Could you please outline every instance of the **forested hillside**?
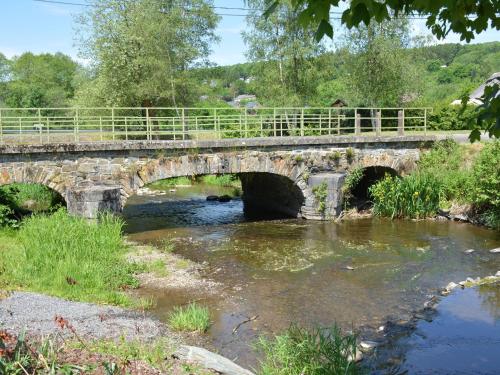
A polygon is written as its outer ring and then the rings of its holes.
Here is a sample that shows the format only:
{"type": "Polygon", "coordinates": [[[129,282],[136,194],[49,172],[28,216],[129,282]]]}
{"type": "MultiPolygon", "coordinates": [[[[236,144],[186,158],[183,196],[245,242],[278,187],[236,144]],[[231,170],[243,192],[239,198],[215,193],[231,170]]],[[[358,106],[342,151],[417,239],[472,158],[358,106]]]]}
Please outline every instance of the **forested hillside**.
{"type": "MultiPolygon", "coordinates": [[[[449,105],[453,100],[460,98],[463,93],[470,92],[479,86],[492,74],[500,71],[500,41],[491,43],[464,45],[458,44],[446,44],[408,49],[407,53],[411,64],[408,68],[413,70],[413,78],[416,82],[416,91],[404,99],[407,105],[423,105],[438,108],[449,105]]],[[[270,89],[258,86],[257,74],[267,63],[247,63],[228,66],[220,66],[195,70],[193,73],[201,84],[203,94],[214,100],[221,99],[228,101],[240,94],[256,94],[260,105],[272,105],[274,101],[266,98],[263,94],[270,89]]],[[[364,105],[350,90],[350,77],[345,66],[348,62],[349,57],[344,50],[334,53],[326,53],[316,58],[314,62],[317,78],[314,84],[315,91],[311,93],[307,101],[302,105],[328,105],[338,98],[343,99],[351,106],[364,105]]]]}
{"type": "MultiPolygon", "coordinates": [[[[490,43],[465,45],[457,44],[446,44],[415,48],[405,50],[413,82],[412,91],[403,98],[403,105],[431,106],[437,109],[448,106],[455,99],[460,98],[463,93],[472,91],[485,81],[492,73],[500,71],[500,41],[490,43]]],[[[67,106],[82,104],[82,97],[92,81],[91,69],[80,66],[69,57],[62,54],[48,54],[36,55],[27,53],[9,60],[0,53],[0,106],[21,107],[56,106],[67,106]]],[[[259,74],[265,74],[267,62],[256,62],[226,66],[219,66],[204,68],[192,68],[185,76],[189,85],[181,92],[190,99],[180,105],[209,106],[224,106],[240,94],[255,94],[257,102],[261,105],[287,105],[286,93],[280,95],[278,77],[266,79],[266,85],[262,86],[259,74]]],[[[353,58],[345,49],[334,53],[323,53],[309,62],[312,67],[313,74],[307,94],[303,101],[298,102],[296,97],[292,98],[289,105],[327,106],[337,99],[343,99],[350,106],[366,105],[362,98],[353,91],[349,71],[346,67],[353,58]]],[[[143,103],[136,102],[137,107],[143,103]]]]}

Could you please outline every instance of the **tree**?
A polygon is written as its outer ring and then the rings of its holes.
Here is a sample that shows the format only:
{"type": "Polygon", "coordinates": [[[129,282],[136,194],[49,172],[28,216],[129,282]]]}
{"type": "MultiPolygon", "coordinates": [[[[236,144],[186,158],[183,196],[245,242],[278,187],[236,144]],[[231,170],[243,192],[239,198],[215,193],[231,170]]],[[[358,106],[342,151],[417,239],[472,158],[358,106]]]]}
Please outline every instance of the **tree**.
{"type": "Polygon", "coordinates": [[[358,105],[373,107],[383,107],[400,106],[411,97],[416,97],[419,91],[415,65],[410,60],[410,55],[406,49],[410,47],[411,39],[409,22],[405,18],[379,23],[371,23],[367,26],[361,26],[348,32],[344,46],[349,51],[347,64],[345,64],[353,90],[356,94],[358,105]]]}
{"type": "MultiPolygon", "coordinates": [[[[316,40],[320,40],[326,35],[333,38],[333,27],[331,23],[331,8],[342,6],[341,22],[349,28],[358,27],[363,23],[367,26],[374,20],[379,23],[402,16],[418,15],[427,18],[426,24],[429,29],[438,39],[442,39],[452,32],[459,34],[461,39],[470,42],[478,34],[490,27],[500,31],[500,18],[498,14],[500,10],[500,0],[467,0],[461,1],[439,0],[320,0],[291,0],[294,8],[300,12],[298,19],[302,25],[315,25],[316,29],[316,40]]],[[[478,128],[484,129],[492,136],[500,138],[500,86],[496,84],[486,91],[483,100],[484,105],[478,108],[477,124],[478,128]]],[[[290,0],[266,0],[267,8],[265,14],[268,18],[281,3],[287,2],[290,0]]],[[[478,140],[479,130],[471,132],[469,137],[471,141],[478,140]]]]}
{"type": "Polygon", "coordinates": [[[95,78],[87,85],[82,86],[76,102],[88,105],[131,106],[158,106],[162,105],[175,106],[188,104],[194,99],[195,84],[189,75],[188,69],[198,66],[206,60],[210,52],[210,44],[216,41],[215,30],[219,18],[214,12],[210,0],[104,0],[95,2],[79,20],[81,33],[81,55],[90,61],[95,78]]]}
{"type": "Polygon", "coordinates": [[[12,107],[56,107],[67,106],[75,91],[74,84],[74,77],[78,68],[78,64],[71,59],[70,57],[60,53],[35,55],[31,53],[25,53],[20,56],[13,58],[8,65],[9,69],[4,75],[4,100],[6,105],[12,107]]]}
{"type": "Polygon", "coordinates": [[[248,49],[247,56],[251,62],[255,62],[253,73],[256,78],[252,84],[259,98],[274,105],[300,106],[306,104],[314,94],[315,88],[314,84],[316,72],[314,58],[320,54],[323,48],[315,42],[313,32],[298,25],[297,20],[299,11],[293,9],[290,2],[286,1],[280,4],[274,13],[266,19],[261,18],[261,13],[256,9],[262,9],[266,0],[251,0],[246,3],[252,10],[246,20],[250,30],[242,34],[248,49]]]}

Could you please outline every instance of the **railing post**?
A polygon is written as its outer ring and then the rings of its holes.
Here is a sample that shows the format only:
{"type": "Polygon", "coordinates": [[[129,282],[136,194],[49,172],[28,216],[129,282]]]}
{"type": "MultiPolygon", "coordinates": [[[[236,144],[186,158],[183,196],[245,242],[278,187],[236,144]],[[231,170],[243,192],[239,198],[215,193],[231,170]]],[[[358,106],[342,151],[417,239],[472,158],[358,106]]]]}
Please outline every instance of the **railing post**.
{"type": "Polygon", "coordinates": [[[424,108],[424,135],[427,135],[427,108],[424,108]]]}
{"type": "Polygon", "coordinates": [[[275,138],[277,136],[276,119],[276,108],[273,108],[273,130],[275,138]]]}
{"type": "Polygon", "coordinates": [[[75,125],[74,123],[75,131],[75,142],[78,142],[79,140],[78,134],[79,132],[79,115],[78,108],[76,108],[75,115],[75,125]]]}
{"type": "Polygon", "coordinates": [[[301,111],[300,128],[301,137],[302,136],[304,136],[304,110],[302,107],[301,111]]]}
{"type": "Polygon", "coordinates": [[[357,108],[355,111],[355,135],[360,135],[361,133],[361,115],[357,112],[357,108]]]}
{"type": "Polygon", "coordinates": [[[244,117],[245,133],[245,138],[249,137],[248,136],[248,123],[247,114],[247,110],[245,107],[244,112],[244,117]]]}
{"type": "Polygon", "coordinates": [[[0,108],[0,143],[4,142],[3,141],[3,134],[2,117],[2,112],[0,108]]]}
{"type": "Polygon", "coordinates": [[[218,109],[214,108],[214,130],[216,134],[216,137],[218,140],[219,136],[219,135],[217,131],[217,110],[218,109]]]}
{"type": "Polygon", "coordinates": [[[186,133],[185,116],[185,108],[182,108],[181,110],[182,128],[182,138],[184,141],[186,137],[186,133]]]}
{"type": "Polygon", "coordinates": [[[149,115],[149,108],[146,108],[146,140],[148,140],[148,141],[152,139],[151,134],[150,118],[149,115]]]}
{"type": "Polygon", "coordinates": [[[128,140],[128,124],[127,117],[126,115],[124,119],[125,131],[125,136],[127,142],[128,140]]]}
{"type": "Polygon", "coordinates": [[[403,136],[404,134],[404,110],[399,110],[398,113],[398,120],[397,133],[399,136],[403,136]]]}
{"type": "Polygon", "coordinates": [[[103,133],[102,120],[102,116],[99,116],[99,120],[100,132],[100,141],[103,141],[103,133]]]}
{"type": "Polygon", "coordinates": [[[331,108],[329,108],[328,113],[328,134],[331,135],[331,129],[332,131],[331,124],[331,108]]]}
{"type": "Polygon", "coordinates": [[[20,117],[18,118],[19,122],[19,143],[22,143],[22,118],[20,117]]]}
{"type": "Polygon", "coordinates": [[[114,142],[115,138],[115,120],[114,122],[115,118],[114,108],[115,107],[111,108],[111,115],[112,119],[111,117],[112,123],[112,139],[114,142]]]}
{"type": "Polygon", "coordinates": [[[49,118],[48,115],[46,120],[47,122],[47,143],[50,143],[50,125],[49,118]]]}
{"type": "Polygon", "coordinates": [[[379,108],[376,113],[376,134],[377,136],[381,135],[381,120],[382,122],[381,115],[381,111],[379,108]]]}
{"type": "Polygon", "coordinates": [[[38,117],[38,121],[39,127],[38,125],[39,131],[39,137],[40,143],[43,143],[43,130],[41,120],[41,110],[39,107],[37,111],[38,117]]]}

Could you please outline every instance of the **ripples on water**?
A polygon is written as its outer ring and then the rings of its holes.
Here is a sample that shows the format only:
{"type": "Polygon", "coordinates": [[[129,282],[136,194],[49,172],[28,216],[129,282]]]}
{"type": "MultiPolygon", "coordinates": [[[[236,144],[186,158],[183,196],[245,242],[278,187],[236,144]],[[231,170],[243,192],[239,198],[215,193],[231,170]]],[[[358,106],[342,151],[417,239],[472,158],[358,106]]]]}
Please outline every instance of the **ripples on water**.
{"type": "MultiPolygon", "coordinates": [[[[211,341],[222,353],[244,365],[255,365],[255,355],[248,346],[260,333],[276,333],[285,328],[292,322],[327,325],[336,322],[345,328],[369,326],[377,326],[390,318],[405,319],[439,288],[451,281],[493,274],[500,269],[500,255],[488,253],[489,249],[500,246],[500,234],[496,232],[466,224],[447,222],[365,219],[339,223],[298,220],[248,221],[244,218],[241,200],[237,199],[228,203],[206,202],[205,195],[227,193],[215,188],[199,186],[192,188],[185,188],[163,196],[131,197],[124,212],[128,232],[134,240],[155,243],[167,239],[175,239],[175,252],[195,261],[208,263],[207,275],[229,287],[230,298],[222,299],[210,298],[203,301],[213,310],[214,324],[209,333],[211,341]],[[237,335],[232,335],[233,326],[253,315],[260,315],[257,320],[240,328],[237,335]],[[463,250],[474,248],[476,253],[467,256],[463,250]]],[[[173,305],[204,296],[195,296],[191,293],[172,295],[164,292],[146,291],[157,298],[156,314],[164,319],[173,305]]],[[[497,303],[494,318],[497,323],[499,307],[497,303]]],[[[407,347],[413,347],[413,339],[409,339],[407,347]]],[[[425,351],[416,349],[420,355],[425,356],[425,351]]],[[[434,361],[430,356],[425,361],[434,361]]]]}

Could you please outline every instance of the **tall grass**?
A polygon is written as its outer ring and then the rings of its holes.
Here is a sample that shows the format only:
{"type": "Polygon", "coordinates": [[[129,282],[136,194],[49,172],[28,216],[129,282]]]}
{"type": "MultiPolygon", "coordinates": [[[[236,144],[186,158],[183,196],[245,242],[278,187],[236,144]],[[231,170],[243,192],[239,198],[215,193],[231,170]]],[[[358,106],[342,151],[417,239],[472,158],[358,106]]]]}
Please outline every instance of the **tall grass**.
{"type": "Polygon", "coordinates": [[[264,355],[261,365],[261,375],[321,375],[354,374],[358,373],[358,368],[352,360],[356,353],[356,337],[352,335],[342,335],[340,329],[335,326],[328,329],[316,328],[309,330],[293,325],[288,330],[272,339],[261,337],[256,346],[264,355]]]}
{"type": "Polygon", "coordinates": [[[103,215],[98,223],[89,222],[84,219],[69,216],[62,208],[51,215],[36,215],[26,219],[15,236],[15,244],[8,251],[0,251],[0,264],[3,271],[0,275],[0,284],[5,288],[21,288],[50,294],[70,299],[128,306],[135,303],[124,293],[125,289],[138,286],[138,282],[133,276],[138,267],[126,261],[124,255],[126,248],[122,239],[122,221],[110,215],[103,215]]]}
{"type": "Polygon", "coordinates": [[[202,332],[207,331],[210,325],[210,314],[208,308],[200,306],[194,303],[192,303],[185,307],[175,307],[169,318],[169,325],[174,329],[179,331],[202,332]]]}
{"type": "Polygon", "coordinates": [[[368,188],[374,204],[373,210],[376,215],[392,217],[423,218],[435,215],[439,208],[442,185],[436,177],[427,173],[415,173],[404,178],[394,177],[387,175],[384,179],[368,188]]]}

